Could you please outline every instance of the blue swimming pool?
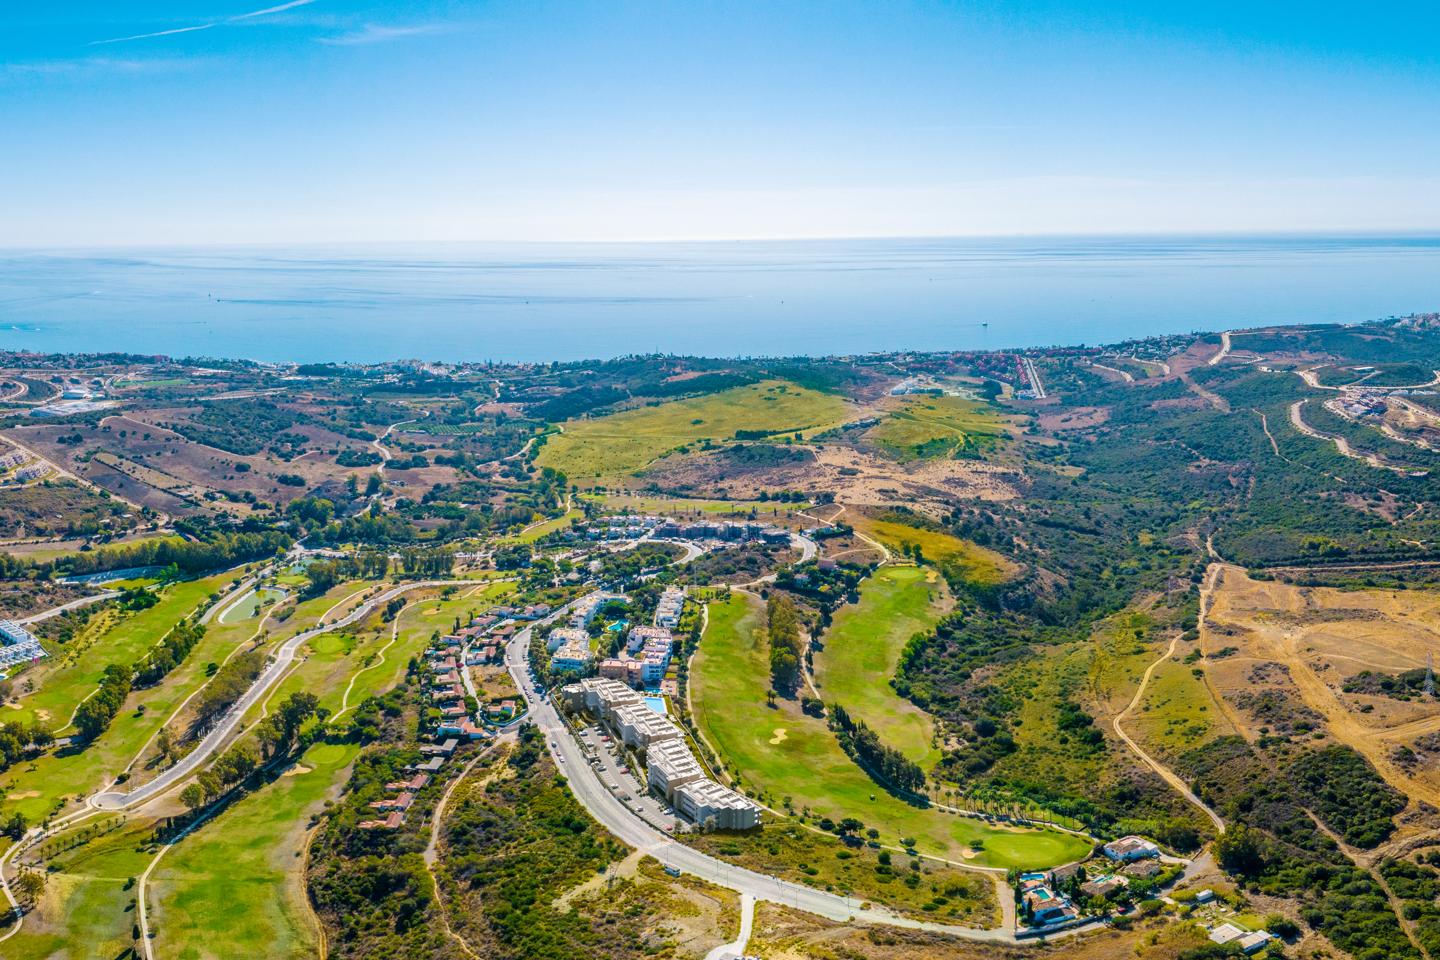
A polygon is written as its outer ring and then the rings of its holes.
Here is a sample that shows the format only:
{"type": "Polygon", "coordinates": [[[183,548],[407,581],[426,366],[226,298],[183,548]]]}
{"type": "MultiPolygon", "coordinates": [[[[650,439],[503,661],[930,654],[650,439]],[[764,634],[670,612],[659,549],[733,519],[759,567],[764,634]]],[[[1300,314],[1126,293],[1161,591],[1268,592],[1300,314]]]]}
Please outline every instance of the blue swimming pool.
{"type": "Polygon", "coordinates": [[[664,715],[669,715],[664,696],[652,695],[643,698],[649,708],[659,714],[664,715]]]}

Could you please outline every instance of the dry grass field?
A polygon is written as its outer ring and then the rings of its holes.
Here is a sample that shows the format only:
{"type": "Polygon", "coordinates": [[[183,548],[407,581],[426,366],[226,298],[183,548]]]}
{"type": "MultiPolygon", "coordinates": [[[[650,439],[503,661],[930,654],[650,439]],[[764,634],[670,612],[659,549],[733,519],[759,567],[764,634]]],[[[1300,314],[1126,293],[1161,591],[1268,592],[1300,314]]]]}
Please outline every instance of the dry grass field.
{"type": "Polygon", "coordinates": [[[1207,678],[1219,695],[1229,720],[1252,740],[1268,733],[1332,738],[1364,754],[1391,783],[1414,798],[1440,805],[1440,772],[1433,760],[1440,752],[1440,703],[1419,693],[1403,698],[1379,692],[1345,692],[1363,671],[1390,676],[1426,667],[1427,653],[1440,646],[1440,593],[1420,590],[1342,590],[1251,579],[1240,567],[1222,567],[1201,629],[1201,647],[1207,659],[1207,678]]]}

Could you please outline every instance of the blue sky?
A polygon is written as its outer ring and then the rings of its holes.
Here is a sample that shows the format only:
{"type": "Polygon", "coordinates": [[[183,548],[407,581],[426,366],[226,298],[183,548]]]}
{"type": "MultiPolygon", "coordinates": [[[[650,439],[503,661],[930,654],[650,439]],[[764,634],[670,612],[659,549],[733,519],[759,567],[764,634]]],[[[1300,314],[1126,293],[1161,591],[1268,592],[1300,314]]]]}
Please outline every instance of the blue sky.
{"type": "Polygon", "coordinates": [[[9,246],[328,241],[615,239],[1225,231],[1375,231],[1440,229],[1440,10],[1433,4],[1066,2],[891,3],[632,3],[295,0],[75,1],[0,5],[0,244],[9,246]]]}

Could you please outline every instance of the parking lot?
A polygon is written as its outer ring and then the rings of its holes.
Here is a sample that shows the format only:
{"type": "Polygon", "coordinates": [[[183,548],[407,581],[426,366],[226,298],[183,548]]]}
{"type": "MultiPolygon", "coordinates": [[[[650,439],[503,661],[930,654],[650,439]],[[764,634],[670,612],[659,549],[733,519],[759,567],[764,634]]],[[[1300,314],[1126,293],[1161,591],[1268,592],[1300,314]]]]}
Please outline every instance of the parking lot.
{"type": "Polygon", "coordinates": [[[672,833],[682,821],[676,817],[663,800],[650,794],[646,785],[623,767],[620,750],[624,748],[603,730],[594,726],[582,728],[580,740],[589,755],[596,759],[592,764],[603,785],[646,820],[672,833]]]}

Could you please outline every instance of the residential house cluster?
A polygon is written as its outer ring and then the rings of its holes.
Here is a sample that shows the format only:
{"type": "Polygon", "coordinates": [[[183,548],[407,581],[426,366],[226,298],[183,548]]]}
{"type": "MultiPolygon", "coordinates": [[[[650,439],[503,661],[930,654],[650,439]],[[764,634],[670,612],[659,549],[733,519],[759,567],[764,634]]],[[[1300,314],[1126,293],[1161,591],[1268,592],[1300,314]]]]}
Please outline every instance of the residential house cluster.
{"type": "Polygon", "coordinates": [[[29,456],[25,453],[19,450],[14,450],[0,457],[0,471],[7,471],[21,465],[29,460],[29,456]]]}
{"type": "Polygon", "coordinates": [[[617,680],[597,676],[561,688],[560,693],[566,706],[572,711],[589,713],[608,725],[625,744],[644,753],[649,788],[664,797],[679,814],[698,824],[710,824],[720,829],[737,830],[748,829],[758,825],[760,809],[753,801],[707,777],[686,743],[682,730],[667,717],[653,710],[639,693],[617,680]]]}
{"type": "Polygon", "coordinates": [[[15,621],[7,620],[0,620],[0,669],[47,656],[38,639],[23,626],[15,621]]]}
{"type": "Polygon", "coordinates": [[[632,687],[656,687],[664,678],[673,654],[674,639],[669,630],[662,627],[638,625],[629,629],[624,656],[602,660],[599,665],[599,676],[620,681],[632,687]]]}
{"type": "Polygon", "coordinates": [[[594,658],[590,645],[588,629],[603,605],[611,599],[622,599],[621,595],[598,591],[582,598],[573,604],[567,626],[555,628],[547,635],[546,648],[552,655],[551,664],[552,670],[570,672],[582,672],[588,669],[594,658]]]}
{"type": "Polygon", "coordinates": [[[370,803],[370,807],[382,816],[357,823],[360,829],[374,830],[381,829],[394,830],[402,826],[419,793],[452,755],[458,746],[458,739],[448,738],[439,743],[422,745],[420,749],[426,760],[411,766],[408,772],[412,775],[407,779],[386,783],[387,797],[370,803]]]}
{"type": "Polygon", "coordinates": [[[468,739],[478,739],[486,735],[470,715],[465,699],[466,691],[460,675],[462,648],[452,635],[441,638],[426,651],[426,662],[430,671],[430,698],[432,705],[440,711],[441,719],[437,731],[440,736],[459,736],[468,739]]]}
{"type": "Polygon", "coordinates": [[[591,540],[635,540],[650,537],[681,540],[735,542],[760,541],[780,545],[790,542],[790,534],[786,530],[766,524],[752,521],[707,521],[683,522],[669,518],[646,515],[617,515],[599,518],[586,525],[575,527],[575,533],[591,540]]]}

